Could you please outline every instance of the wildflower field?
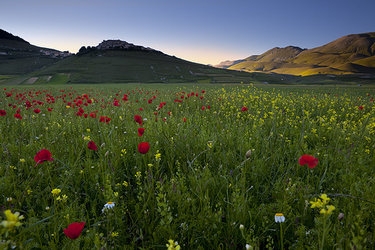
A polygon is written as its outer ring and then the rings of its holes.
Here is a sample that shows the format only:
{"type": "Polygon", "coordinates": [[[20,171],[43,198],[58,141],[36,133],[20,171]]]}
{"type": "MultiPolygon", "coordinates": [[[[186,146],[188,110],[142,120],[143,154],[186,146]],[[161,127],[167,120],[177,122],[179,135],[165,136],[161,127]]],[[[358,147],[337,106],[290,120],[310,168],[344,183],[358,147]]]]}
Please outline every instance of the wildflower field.
{"type": "Polygon", "coordinates": [[[216,85],[160,85],[131,84],[127,85],[47,86],[5,86],[0,92],[0,207],[0,249],[265,249],[375,249],[375,107],[374,102],[375,88],[367,87],[290,86],[216,85]]]}

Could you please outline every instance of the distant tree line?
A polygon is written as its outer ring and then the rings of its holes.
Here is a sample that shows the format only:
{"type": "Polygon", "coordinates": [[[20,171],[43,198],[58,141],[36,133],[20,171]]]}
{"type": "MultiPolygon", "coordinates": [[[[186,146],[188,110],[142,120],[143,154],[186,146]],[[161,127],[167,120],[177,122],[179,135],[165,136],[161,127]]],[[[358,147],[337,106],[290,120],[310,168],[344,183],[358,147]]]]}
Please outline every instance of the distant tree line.
{"type": "Polygon", "coordinates": [[[88,47],[82,46],[79,50],[77,54],[78,55],[83,55],[93,51],[95,51],[98,49],[94,46],[86,46],[88,47]]]}

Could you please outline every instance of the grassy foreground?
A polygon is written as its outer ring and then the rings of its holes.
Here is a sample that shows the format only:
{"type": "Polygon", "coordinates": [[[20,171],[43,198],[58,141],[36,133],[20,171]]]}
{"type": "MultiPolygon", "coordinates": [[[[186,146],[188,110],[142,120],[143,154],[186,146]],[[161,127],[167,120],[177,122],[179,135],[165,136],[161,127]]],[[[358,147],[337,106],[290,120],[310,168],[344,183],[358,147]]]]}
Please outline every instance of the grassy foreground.
{"type": "Polygon", "coordinates": [[[4,87],[0,94],[0,141],[1,147],[0,180],[0,249],[15,247],[19,249],[369,249],[375,248],[375,182],[374,144],[375,122],[374,88],[286,87],[256,87],[251,85],[219,86],[208,85],[196,86],[149,85],[73,86],[55,86],[4,87]]]}

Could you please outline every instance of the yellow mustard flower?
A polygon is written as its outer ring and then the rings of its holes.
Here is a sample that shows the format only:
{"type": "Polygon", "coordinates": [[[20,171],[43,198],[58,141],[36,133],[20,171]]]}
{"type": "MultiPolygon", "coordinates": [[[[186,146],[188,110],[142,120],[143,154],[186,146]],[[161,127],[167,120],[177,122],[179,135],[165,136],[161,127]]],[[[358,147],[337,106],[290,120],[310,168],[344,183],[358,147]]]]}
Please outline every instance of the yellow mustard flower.
{"type": "Polygon", "coordinates": [[[61,193],[61,189],[56,188],[51,191],[51,193],[54,195],[52,196],[57,196],[61,193]]]}
{"type": "Polygon", "coordinates": [[[320,214],[327,215],[333,214],[331,213],[335,210],[335,206],[331,205],[327,205],[326,207],[320,210],[320,214]]]}
{"type": "Polygon", "coordinates": [[[23,224],[19,221],[25,218],[24,217],[22,214],[21,216],[19,212],[12,213],[11,210],[5,210],[4,213],[6,217],[6,220],[3,220],[0,225],[4,227],[9,230],[11,230],[22,225],[23,224]]]}
{"type": "Polygon", "coordinates": [[[171,239],[169,239],[167,244],[166,245],[168,250],[180,250],[181,248],[178,244],[178,242],[171,239]]]}
{"type": "Polygon", "coordinates": [[[119,232],[111,232],[111,237],[114,237],[112,238],[117,237],[119,236],[119,232]]]}
{"type": "Polygon", "coordinates": [[[157,150],[155,155],[155,159],[156,161],[160,161],[161,159],[161,152],[160,154],[159,150],[157,150]]]}
{"type": "Polygon", "coordinates": [[[336,208],[332,205],[328,204],[329,203],[331,199],[326,195],[328,194],[321,194],[319,198],[317,200],[315,197],[314,201],[310,201],[311,207],[312,208],[316,208],[320,209],[320,214],[329,216],[335,209],[336,208]]]}

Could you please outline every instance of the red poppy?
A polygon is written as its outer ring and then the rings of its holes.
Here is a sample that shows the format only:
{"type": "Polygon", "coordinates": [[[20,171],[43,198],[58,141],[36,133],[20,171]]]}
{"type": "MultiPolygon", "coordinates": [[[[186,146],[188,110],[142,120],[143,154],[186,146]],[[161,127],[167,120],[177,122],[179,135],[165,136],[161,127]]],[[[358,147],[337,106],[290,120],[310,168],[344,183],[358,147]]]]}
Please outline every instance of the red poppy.
{"type": "Polygon", "coordinates": [[[310,169],[312,169],[316,167],[319,161],[318,158],[315,157],[311,155],[305,154],[303,155],[299,158],[298,162],[300,166],[303,166],[307,164],[310,169]]]}
{"type": "Polygon", "coordinates": [[[14,117],[17,119],[22,120],[22,115],[20,113],[16,113],[15,115],[14,113],[14,117]]]}
{"type": "Polygon", "coordinates": [[[74,222],[70,224],[69,224],[67,228],[63,229],[64,234],[69,238],[71,239],[75,239],[79,237],[85,225],[85,222],[74,222]]]}
{"type": "Polygon", "coordinates": [[[141,116],[139,115],[135,115],[134,118],[135,122],[136,122],[140,125],[144,124],[143,123],[143,120],[141,116]]]}
{"type": "Polygon", "coordinates": [[[46,149],[41,149],[34,157],[34,162],[35,160],[36,164],[40,164],[46,161],[51,161],[51,163],[54,159],[53,160],[52,155],[50,151],[46,149]]]}
{"type": "Polygon", "coordinates": [[[241,108],[241,112],[245,112],[249,110],[248,109],[246,106],[244,106],[241,108]]]}
{"type": "Polygon", "coordinates": [[[116,106],[120,106],[120,104],[118,100],[116,98],[113,102],[113,105],[116,106]]]}
{"type": "Polygon", "coordinates": [[[158,110],[159,110],[165,106],[166,104],[166,102],[160,102],[159,107],[158,105],[158,110]]]}
{"type": "Polygon", "coordinates": [[[359,107],[358,105],[358,110],[363,110],[364,108],[364,106],[360,105],[359,107]]]}
{"type": "Polygon", "coordinates": [[[35,108],[34,111],[34,113],[38,114],[42,111],[38,108],[35,108]]]}
{"type": "Polygon", "coordinates": [[[92,112],[88,115],[92,118],[96,118],[96,113],[94,112],[92,112]]]}
{"type": "Polygon", "coordinates": [[[94,141],[89,141],[87,146],[88,148],[89,149],[94,151],[98,150],[98,148],[94,141]]]}
{"type": "Polygon", "coordinates": [[[0,116],[5,116],[6,115],[6,111],[4,110],[0,110],[0,116]]]}
{"type": "Polygon", "coordinates": [[[111,121],[111,118],[110,118],[106,116],[100,116],[99,121],[99,122],[108,123],[111,121]]]}
{"type": "Polygon", "coordinates": [[[140,142],[138,145],[138,149],[139,153],[144,154],[145,154],[149,151],[150,147],[150,144],[147,142],[140,142]]]}
{"type": "Polygon", "coordinates": [[[145,128],[141,127],[139,128],[138,129],[138,136],[142,136],[144,134],[145,128]]]}

